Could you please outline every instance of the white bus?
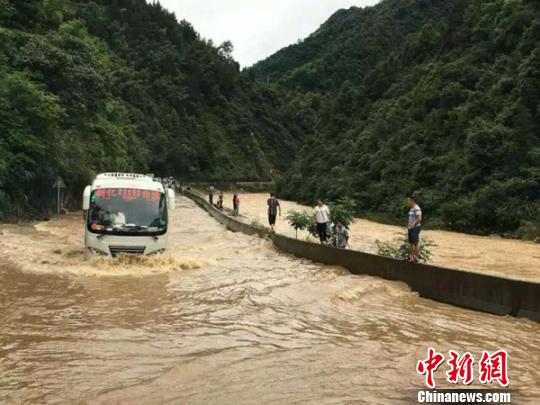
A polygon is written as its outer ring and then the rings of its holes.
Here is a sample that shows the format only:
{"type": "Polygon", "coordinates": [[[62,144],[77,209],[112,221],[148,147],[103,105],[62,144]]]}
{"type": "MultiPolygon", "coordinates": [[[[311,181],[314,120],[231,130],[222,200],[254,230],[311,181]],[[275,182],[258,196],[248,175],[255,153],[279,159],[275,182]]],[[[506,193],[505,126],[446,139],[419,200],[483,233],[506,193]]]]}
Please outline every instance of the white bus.
{"type": "Polygon", "coordinates": [[[85,188],[83,198],[83,209],[85,220],[85,259],[97,256],[110,256],[115,257],[120,254],[132,254],[149,255],[164,252],[167,243],[168,219],[168,209],[175,209],[175,197],[174,190],[165,190],[161,183],[156,182],[149,176],[140,174],[118,173],[105,173],[97,176],[92,185],[85,188]]]}

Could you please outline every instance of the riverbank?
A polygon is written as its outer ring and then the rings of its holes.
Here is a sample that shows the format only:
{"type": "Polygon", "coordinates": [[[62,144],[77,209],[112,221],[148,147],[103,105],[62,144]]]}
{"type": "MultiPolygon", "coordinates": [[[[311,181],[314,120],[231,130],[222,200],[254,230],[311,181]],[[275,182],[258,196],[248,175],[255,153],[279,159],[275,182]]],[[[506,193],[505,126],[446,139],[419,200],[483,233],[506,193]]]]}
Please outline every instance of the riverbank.
{"type": "MultiPolygon", "coordinates": [[[[446,231],[430,230],[424,231],[422,235],[434,241],[438,245],[431,248],[432,256],[431,264],[438,266],[450,268],[457,268],[468,271],[527,281],[540,282],[540,245],[533,242],[472,235],[446,231]]],[[[357,219],[351,228],[351,249],[373,254],[377,253],[376,241],[390,241],[404,232],[404,228],[396,226],[378,223],[364,219],[357,219]]],[[[267,194],[261,193],[241,194],[241,213],[254,222],[266,225],[266,206],[267,194]]],[[[282,209],[282,217],[277,220],[276,232],[287,236],[295,237],[295,230],[286,221],[287,212],[293,210],[311,210],[312,208],[289,201],[281,201],[282,209]]],[[[231,206],[232,194],[225,194],[225,207],[231,206]]],[[[309,236],[307,232],[299,232],[299,239],[304,239],[309,236]]]]}

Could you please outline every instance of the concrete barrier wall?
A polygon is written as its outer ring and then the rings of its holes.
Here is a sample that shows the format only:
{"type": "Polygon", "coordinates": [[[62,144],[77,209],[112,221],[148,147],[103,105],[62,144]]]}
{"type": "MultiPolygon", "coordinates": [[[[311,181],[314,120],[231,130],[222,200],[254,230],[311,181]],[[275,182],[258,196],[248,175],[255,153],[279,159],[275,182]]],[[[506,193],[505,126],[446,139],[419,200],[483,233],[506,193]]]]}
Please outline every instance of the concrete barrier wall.
{"type": "Polygon", "coordinates": [[[499,315],[509,315],[528,318],[540,323],[540,284],[536,283],[513,280],[459,270],[407,262],[356,251],[338,249],[298,240],[277,234],[270,234],[266,228],[258,228],[244,223],[211,206],[202,196],[195,192],[185,191],[186,195],[193,200],[229,229],[233,231],[270,238],[281,251],[325,264],[342,266],[354,274],[374,276],[394,281],[405,282],[422,297],[449,304],[499,315]]]}
{"type": "Polygon", "coordinates": [[[228,215],[224,212],[216,208],[209,203],[202,194],[192,190],[190,191],[184,189],[184,194],[191,199],[208,212],[213,217],[232,231],[237,232],[241,232],[248,235],[257,235],[261,237],[266,237],[270,234],[267,229],[262,227],[258,227],[244,223],[228,215]]]}
{"type": "Polygon", "coordinates": [[[219,181],[217,182],[191,182],[190,185],[194,188],[198,190],[206,190],[210,185],[214,185],[218,190],[228,191],[241,190],[244,192],[269,192],[273,190],[275,183],[273,182],[241,181],[231,181],[227,182],[219,181]]]}

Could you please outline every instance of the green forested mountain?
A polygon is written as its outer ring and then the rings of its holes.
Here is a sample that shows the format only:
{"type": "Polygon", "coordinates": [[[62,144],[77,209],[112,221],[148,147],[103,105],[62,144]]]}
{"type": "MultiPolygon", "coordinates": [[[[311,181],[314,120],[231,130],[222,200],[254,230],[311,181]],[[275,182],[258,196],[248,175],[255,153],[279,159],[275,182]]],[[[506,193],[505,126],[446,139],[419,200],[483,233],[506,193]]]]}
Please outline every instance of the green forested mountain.
{"type": "Polygon", "coordinates": [[[52,186],[57,175],[62,175],[69,187],[70,200],[74,202],[95,173],[102,171],[142,171],[193,179],[267,179],[271,169],[280,169],[292,158],[297,142],[305,131],[289,114],[282,97],[273,89],[261,86],[240,72],[238,65],[231,57],[231,44],[226,42],[218,46],[202,39],[188,22],[179,23],[174,15],[164,10],[159,4],[151,5],[142,0],[106,0],[86,1],[64,0],[0,0],[0,217],[7,217],[16,213],[41,211],[54,204],[52,186]]]}
{"type": "Polygon", "coordinates": [[[278,185],[281,196],[309,203],[318,196],[334,199],[345,195],[355,198],[361,213],[396,219],[402,218],[404,196],[412,191],[418,195],[430,224],[450,229],[481,233],[497,232],[529,237],[538,232],[540,183],[540,2],[533,0],[384,0],[373,8],[340,10],[303,42],[284,49],[249,69],[248,74],[264,83],[270,78],[271,87],[287,89],[290,108],[300,123],[310,128],[296,160],[278,185]]]}
{"type": "Polygon", "coordinates": [[[244,72],[240,72],[227,41],[218,46],[202,39],[187,21],[178,22],[174,15],[143,0],[0,0],[0,218],[20,212],[40,212],[54,204],[52,185],[58,174],[65,178],[72,203],[95,173],[108,170],[148,171],[191,179],[267,179],[271,168],[285,173],[279,184],[280,195],[308,203],[318,196],[334,199],[348,195],[356,200],[360,213],[396,221],[402,217],[404,194],[417,192],[431,225],[477,233],[496,232],[524,236],[533,234],[539,223],[540,135],[540,3],[533,0],[386,0],[371,8],[340,10],[305,41],[284,49],[244,72]]]}

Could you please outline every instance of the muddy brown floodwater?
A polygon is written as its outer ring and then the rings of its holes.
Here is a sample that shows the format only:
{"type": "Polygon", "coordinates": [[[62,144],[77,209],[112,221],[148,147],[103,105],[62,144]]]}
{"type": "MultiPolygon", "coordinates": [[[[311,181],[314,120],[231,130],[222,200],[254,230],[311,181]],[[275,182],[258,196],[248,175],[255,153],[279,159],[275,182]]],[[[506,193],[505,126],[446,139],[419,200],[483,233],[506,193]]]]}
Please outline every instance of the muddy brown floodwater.
{"type": "MultiPolygon", "coordinates": [[[[423,388],[422,378],[415,373],[415,362],[425,357],[429,345],[443,352],[451,349],[481,355],[481,351],[508,350],[511,388],[518,390],[523,404],[537,404],[540,397],[540,325],[526,320],[498,317],[460,309],[422,299],[402,284],[351,275],[342,269],[324,266],[278,253],[268,241],[227,231],[190,201],[182,197],[172,217],[169,253],[159,257],[82,262],[82,226],[79,214],[36,226],[2,226],[0,288],[0,403],[177,404],[295,404],[394,404],[409,403],[413,390],[423,388]]],[[[438,385],[443,386],[444,370],[436,374],[438,385]]]]}
{"type": "MultiPolygon", "coordinates": [[[[432,264],[444,267],[454,268],[522,280],[540,282],[540,244],[533,242],[472,235],[460,233],[435,230],[422,231],[422,236],[426,236],[436,244],[432,249],[432,264]]],[[[382,224],[363,219],[357,219],[351,228],[351,249],[377,254],[377,241],[391,241],[405,232],[404,227],[382,224]]],[[[268,193],[241,194],[241,212],[250,219],[267,225],[266,204],[268,193]]],[[[304,206],[290,201],[281,201],[283,216],[278,219],[276,228],[277,232],[294,237],[296,232],[286,221],[286,213],[291,210],[306,210],[313,213],[313,208],[304,206]]],[[[232,206],[232,195],[227,194],[225,200],[227,208],[232,206]]],[[[308,233],[300,231],[299,238],[306,238],[308,233]]]]}

